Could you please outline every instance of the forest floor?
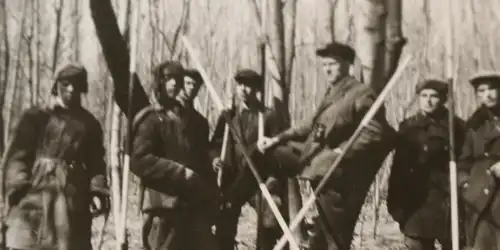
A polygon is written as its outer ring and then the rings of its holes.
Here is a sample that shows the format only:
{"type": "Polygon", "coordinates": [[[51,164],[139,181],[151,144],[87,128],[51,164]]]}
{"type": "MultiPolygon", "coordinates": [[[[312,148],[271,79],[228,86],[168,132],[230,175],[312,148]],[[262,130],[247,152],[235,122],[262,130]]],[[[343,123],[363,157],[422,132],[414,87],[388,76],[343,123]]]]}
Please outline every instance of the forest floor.
{"type": "MultiPolygon", "coordinates": [[[[403,244],[403,237],[399,230],[397,223],[393,221],[391,217],[388,213],[384,203],[380,206],[378,224],[375,222],[374,209],[370,202],[365,204],[356,227],[354,240],[351,249],[356,250],[369,250],[378,249],[391,250],[406,249],[403,244]],[[377,224],[377,233],[374,238],[374,227],[375,223],[377,224]]],[[[239,224],[237,239],[239,250],[247,250],[255,249],[256,226],[256,212],[249,206],[244,206],[239,224]]],[[[128,226],[130,232],[129,241],[129,249],[142,249],[142,245],[140,240],[141,222],[137,212],[137,206],[132,205],[129,209],[128,226]]],[[[106,228],[106,232],[104,238],[104,244],[102,249],[108,250],[115,249],[115,238],[113,218],[109,218],[106,228]]],[[[96,244],[96,240],[103,223],[103,218],[98,218],[94,220],[93,233],[93,243],[96,244]]],[[[130,203],[137,204],[135,201],[130,203]]]]}

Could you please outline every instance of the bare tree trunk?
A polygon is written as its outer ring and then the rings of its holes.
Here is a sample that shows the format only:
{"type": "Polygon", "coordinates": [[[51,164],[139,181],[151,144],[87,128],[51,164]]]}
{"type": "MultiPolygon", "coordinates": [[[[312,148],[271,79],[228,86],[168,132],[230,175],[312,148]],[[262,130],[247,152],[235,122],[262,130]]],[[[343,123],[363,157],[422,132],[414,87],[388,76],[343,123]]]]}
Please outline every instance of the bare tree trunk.
{"type": "Polygon", "coordinates": [[[329,0],[330,5],[330,9],[329,14],[330,12],[329,19],[329,27],[331,34],[331,39],[332,41],[336,41],[336,27],[335,16],[336,18],[335,11],[339,0],[329,0]]]}
{"type": "Polygon", "coordinates": [[[34,94],[33,96],[34,88],[34,71],[35,65],[33,48],[32,46],[34,38],[35,28],[34,30],[35,24],[35,16],[33,15],[35,2],[31,1],[30,6],[32,17],[30,21],[30,29],[25,41],[26,42],[26,46],[28,50],[27,56],[28,58],[28,71],[29,69],[28,78],[29,96],[29,100],[30,106],[34,106],[34,94]]]}
{"type": "Polygon", "coordinates": [[[385,84],[384,79],[384,64],[379,62],[385,62],[385,43],[386,23],[385,18],[386,5],[385,0],[358,0],[357,2],[356,25],[356,42],[355,48],[362,66],[362,79],[365,83],[370,84],[378,91],[381,91],[385,84]]]}
{"type": "MultiPolygon", "coordinates": [[[[151,40],[151,44],[150,59],[151,68],[152,66],[153,68],[156,63],[155,56],[158,57],[157,51],[156,48],[156,39],[157,35],[156,34],[156,30],[160,28],[158,27],[159,23],[158,10],[157,6],[153,6],[154,4],[154,0],[150,0],[148,1],[149,9],[149,15],[150,23],[149,21],[152,36],[151,40]],[[154,21],[153,19],[154,16],[154,21]]],[[[162,11],[164,10],[159,10],[162,11]]]]}
{"type": "MultiPolygon", "coordinates": [[[[269,18],[272,24],[269,29],[269,38],[271,51],[267,52],[274,56],[276,66],[279,73],[279,79],[273,79],[273,106],[283,117],[288,125],[291,123],[289,105],[291,85],[293,73],[293,67],[295,56],[295,45],[296,27],[295,23],[297,6],[297,0],[289,0],[284,3],[280,0],[270,0],[272,13],[269,18]]],[[[288,210],[289,218],[294,218],[301,207],[302,202],[300,192],[300,187],[296,179],[289,179],[287,185],[288,210]]],[[[293,233],[297,242],[303,242],[302,228],[298,227],[293,233]]]]}
{"type": "Polygon", "coordinates": [[[13,107],[14,102],[18,85],[17,82],[19,78],[19,74],[21,63],[21,52],[22,50],[21,45],[24,37],[25,27],[25,19],[27,10],[26,5],[26,1],[23,1],[22,13],[21,20],[19,35],[19,39],[17,44],[16,55],[16,65],[14,71],[14,76],[13,74],[14,79],[7,79],[7,85],[4,98],[6,106],[6,110],[7,116],[5,117],[5,121],[4,136],[5,144],[8,142],[9,138],[12,117],[14,112],[13,107]]]}
{"type": "Polygon", "coordinates": [[[8,26],[7,19],[8,21],[6,6],[6,0],[0,0],[0,10],[2,14],[2,20],[3,24],[2,26],[3,32],[4,50],[5,48],[4,57],[4,72],[3,77],[0,81],[0,107],[3,107],[0,110],[0,154],[3,153],[6,144],[7,144],[5,135],[7,132],[5,128],[5,123],[2,110],[4,106],[5,102],[6,92],[8,84],[10,63],[10,50],[9,41],[8,26]]]}
{"type": "MultiPolygon", "coordinates": [[[[383,89],[392,75],[396,70],[403,47],[406,41],[402,34],[401,24],[402,18],[401,0],[359,0],[357,8],[358,12],[356,16],[356,51],[360,60],[361,66],[361,78],[365,83],[370,84],[379,92],[383,89]]],[[[374,184],[373,204],[375,209],[374,238],[377,233],[381,184],[380,180],[383,176],[377,175],[374,184]]]]}
{"type": "Polygon", "coordinates": [[[402,31],[402,0],[386,0],[387,10],[386,40],[386,46],[384,66],[384,85],[387,83],[397,68],[399,60],[401,56],[403,48],[407,41],[403,36],[402,31]]]}
{"type": "Polygon", "coordinates": [[[73,10],[74,32],[73,36],[74,42],[74,49],[73,60],[77,62],[79,62],[80,58],[80,29],[81,17],[80,10],[81,6],[80,6],[82,1],[76,0],[74,0],[74,12],[73,10]]]}
{"type": "MultiPolygon", "coordinates": [[[[175,60],[180,60],[182,55],[181,50],[177,49],[179,43],[179,39],[181,34],[186,34],[188,28],[190,15],[191,9],[190,11],[191,1],[189,0],[184,0],[182,9],[181,18],[180,22],[174,34],[172,45],[172,49],[171,52],[173,56],[171,57],[175,60]]],[[[212,60],[213,57],[208,57],[212,60]]]]}
{"type": "Polygon", "coordinates": [[[61,40],[61,28],[62,16],[63,4],[63,0],[56,0],[58,4],[54,7],[56,16],[55,31],[53,46],[52,51],[52,65],[51,69],[53,74],[55,73],[58,61],[60,38],[61,40]]]}
{"type": "Polygon", "coordinates": [[[141,85],[140,80],[136,74],[134,78],[134,94],[132,99],[132,103],[129,103],[128,96],[128,90],[129,66],[130,56],[126,40],[120,31],[110,0],[90,0],[90,6],[91,14],[98,38],[102,48],[103,54],[114,83],[114,96],[117,104],[124,113],[128,110],[128,105],[132,105],[132,112],[134,115],[141,109],[149,105],[149,99],[141,85]]]}
{"type": "Polygon", "coordinates": [[[32,70],[32,85],[31,94],[32,100],[31,98],[32,105],[37,105],[38,103],[39,92],[40,78],[40,37],[39,28],[40,24],[39,7],[39,1],[32,1],[32,8],[33,31],[33,41],[31,45],[31,50],[33,53],[33,58],[34,62],[32,70]]]}

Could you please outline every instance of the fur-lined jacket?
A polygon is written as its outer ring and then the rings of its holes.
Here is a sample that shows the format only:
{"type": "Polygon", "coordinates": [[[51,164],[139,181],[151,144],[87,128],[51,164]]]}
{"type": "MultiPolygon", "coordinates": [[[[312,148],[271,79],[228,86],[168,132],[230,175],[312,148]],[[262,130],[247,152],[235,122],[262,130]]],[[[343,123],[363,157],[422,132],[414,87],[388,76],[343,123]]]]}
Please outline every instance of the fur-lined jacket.
{"type": "Polygon", "coordinates": [[[24,112],[16,128],[9,146],[3,158],[5,192],[7,201],[7,236],[6,243],[7,247],[15,249],[57,249],[86,250],[91,249],[91,231],[92,215],[89,208],[95,192],[102,194],[107,193],[107,188],[105,175],[106,165],[104,160],[105,152],[103,145],[103,132],[101,126],[94,116],[82,107],[71,109],[65,109],[58,106],[48,108],[32,108],[24,112]]]}

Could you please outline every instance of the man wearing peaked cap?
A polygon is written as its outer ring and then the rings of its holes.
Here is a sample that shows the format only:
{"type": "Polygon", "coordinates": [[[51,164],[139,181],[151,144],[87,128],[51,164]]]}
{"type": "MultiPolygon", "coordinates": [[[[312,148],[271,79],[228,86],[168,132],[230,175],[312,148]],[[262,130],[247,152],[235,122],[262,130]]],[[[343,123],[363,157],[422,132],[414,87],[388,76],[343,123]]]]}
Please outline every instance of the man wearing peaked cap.
{"type": "Polygon", "coordinates": [[[298,175],[302,178],[310,180],[312,185],[316,186],[323,178],[342,151],[346,153],[328,181],[329,182],[318,196],[317,201],[321,215],[315,222],[314,235],[311,240],[310,250],[321,249],[349,249],[353,236],[355,226],[365,197],[374,178],[382,163],[392,148],[391,141],[394,131],[388,123],[385,117],[384,108],[381,108],[374,118],[355,141],[350,148],[346,148],[347,142],[351,134],[360,124],[361,119],[373,104],[376,98],[376,92],[367,84],[362,83],[349,74],[350,67],[354,61],[355,53],[353,49],[346,45],[338,43],[333,43],[317,50],[317,54],[326,77],[328,88],[322,100],[314,114],[299,125],[286,130],[272,138],[265,138],[259,142],[259,149],[275,156],[281,163],[282,168],[278,172],[293,176],[298,175]]]}
{"type": "MultiPolygon", "coordinates": [[[[255,199],[251,199],[259,190],[255,179],[248,167],[242,152],[237,145],[235,136],[240,136],[254,163],[259,167],[268,169],[260,172],[263,178],[267,178],[270,174],[269,169],[278,164],[274,159],[259,152],[255,145],[258,139],[259,113],[263,111],[264,117],[265,134],[272,136],[285,128],[284,120],[272,109],[263,106],[258,99],[257,93],[262,90],[264,84],[261,75],[250,69],[242,69],[235,74],[234,79],[236,83],[236,92],[239,102],[219,116],[211,142],[211,155],[214,168],[223,170],[221,184],[224,200],[222,211],[216,226],[216,234],[221,250],[233,250],[236,244],[235,239],[237,231],[238,220],[241,213],[242,206],[247,202],[256,207],[255,199]],[[224,133],[226,122],[225,115],[230,117],[232,126],[237,130],[238,135],[230,134],[227,144],[225,160],[220,158],[224,137],[224,133]]],[[[257,237],[261,240],[259,250],[268,250],[272,249],[277,239],[282,233],[281,229],[267,203],[264,203],[263,214],[263,229],[259,232],[262,237],[257,237]]],[[[282,209],[287,207],[287,201],[284,196],[286,189],[286,179],[280,180],[269,178],[266,183],[273,198],[282,209]]]]}
{"type": "Polygon", "coordinates": [[[436,91],[439,95],[443,95],[445,96],[447,95],[448,87],[448,83],[444,81],[437,79],[428,79],[418,83],[415,89],[416,93],[419,94],[422,90],[427,89],[432,89],[436,91]]]}
{"type": "MultiPolygon", "coordinates": [[[[444,250],[451,250],[450,214],[449,177],[449,154],[448,150],[449,140],[449,132],[448,111],[445,106],[448,86],[445,81],[430,78],[418,83],[416,89],[419,111],[414,115],[400,122],[395,148],[395,156],[393,160],[388,191],[388,210],[392,217],[399,223],[400,229],[405,237],[405,245],[412,250],[434,249],[434,241],[438,241],[444,250]]],[[[464,123],[460,118],[455,116],[455,152],[458,156],[464,140],[464,123]]]]}
{"type": "Polygon", "coordinates": [[[500,164],[498,160],[500,155],[500,73],[491,71],[483,71],[472,76],[469,81],[474,88],[476,96],[480,106],[467,121],[467,127],[466,140],[458,166],[459,184],[462,190],[461,194],[466,204],[466,230],[467,246],[473,249],[489,250],[500,249],[500,192],[498,192],[500,177],[500,164]]]}
{"type": "Polygon", "coordinates": [[[500,86],[500,72],[490,71],[484,71],[477,73],[470,78],[469,80],[470,84],[476,88],[480,84],[487,83],[496,85],[500,86]]]}
{"type": "Polygon", "coordinates": [[[255,88],[255,89],[259,91],[263,89],[264,85],[263,79],[262,76],[253,70],[249,69],[245,69],[238,71],[235,76],[234,79],[237,83],[250,86],[255,88]]]}
{"type": "Polygon", "coordinates": [[[33,107],[23,113],[12,136],[12,142],[6,150],[3,163],[5,190],[6,195],[4,199],[7,211],[5,221],[7,225],[6,246],[10,249],[59,249],[64,250],[91,249],[91,228],[93,216],[109,212],[109,192],[106,180],[106,164],[104,160],[105,153],[102,128],[96,117],[81,106],[81,94],[87,92],[86,71],[82,65],[68,64],[58,71],[51,93],[56,99],[54,105],[47,108],[33,107]],[[100,202],[92,202],[96,197],[100,202]]]}
{"type": "Polygon", "coordinates": [[[334,42],[316,50],[316,55],[320,57],[328,57],[339,58],[344,60],[351,64],[353,64],[355,59],[356,54],[354,50],[349,46],[341,43],[334,42]]]}

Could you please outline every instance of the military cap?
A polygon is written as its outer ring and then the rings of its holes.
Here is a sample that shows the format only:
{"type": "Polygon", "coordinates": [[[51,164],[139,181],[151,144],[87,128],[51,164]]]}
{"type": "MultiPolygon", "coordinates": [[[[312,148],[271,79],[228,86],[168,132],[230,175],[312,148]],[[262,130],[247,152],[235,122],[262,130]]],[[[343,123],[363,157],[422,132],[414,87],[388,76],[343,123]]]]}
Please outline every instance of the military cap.
{"type": "Polygon", "coordinates": [[[184,76],[190,77],[191,78],[198,83],[202,84],[204,83],[203,78],[198,70],[194,69],[186,69],[184,72],[184,76]]]}
{"type": "Polygon", "coordinates": [[[235,76],[234,78],[236,82],[257,88],[262,88],[264,84],[262,76],[253,70],[249,69],[243,69],[239,71],[238,71],[235,76]]]}
{"type": "Polygon", "coordinates": [[[448,83],[447,83],[444,81],[437,79],[427,79],[423,81],[422,81],[417,84],[416,89],[415,88],[416,93],[420,93],[423,89],[431,89],[435,90],[439,93],[445,95],[447,94],[448,88],[448,83]]]}
{"type": "Polygon", "coordinates": [[[57,95],[57,82],[63,80],[67,80],[72,82],[78,85],[74,86],[79,89],[83,93],[87,93],[88,91],[87,72],[84,66],[76,63],[72,63],[65,65],[58,70],[56,74],[55,80],[52,87],[51,92],[52,95],[57,95]]]}
{"type": "Polygon", "coordinates": [[[328,44],[324,47],[320,48],[316,50],[316,55],[320,57],[338,57],[343,59],[347,61],[352,64],[354,62],[356,55],[355,51],[350,46],[343,44],[335,42],[328,44]]]}
{"type": "Polygon", "coordinates": [[[499,72],[489,71],[481,71],[481,72],[474,74],[469,80],[470,84],[475,88],[477,88],[479,84],[486,82],[490,82],[491,83],[499,86],[500,88],[500,74],[499,72]]]}

